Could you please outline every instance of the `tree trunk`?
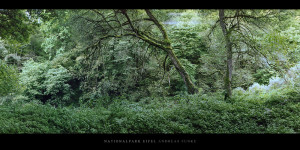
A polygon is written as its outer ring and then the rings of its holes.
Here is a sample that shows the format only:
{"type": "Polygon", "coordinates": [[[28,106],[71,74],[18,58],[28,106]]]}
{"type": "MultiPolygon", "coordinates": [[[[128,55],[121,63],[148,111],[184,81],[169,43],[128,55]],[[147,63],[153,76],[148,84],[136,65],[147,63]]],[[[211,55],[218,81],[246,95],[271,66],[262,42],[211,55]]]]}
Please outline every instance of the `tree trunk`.
{"type": "Polygon", "coordinates": [[[130,18],[127,13],[127,10],[121,10],[122,13],[126,18],[131,29],[136,35],[139,38],[153,46],[160,48],[166,52],[170,58],[172,63],[181,76],[187,88],[189,94],[193,94],[198,93],[198,90],[191,80],[189,75],[181,64],[180,62],[174,53],[172,47],[171,48],[171,43],[168,37],[168,35],[164,27],[156,18],[149,9],[145,9],[146,14],[148,15],[150,20],[155,24],[160,31],[163,37],[163,40],[159,40],[151,36],[144,32],[142,32],[135,28],[130,18]]]}
{"type": "Polygon", "coordinates": [[[227,98],[231,98],[232,94],[231,84],[232,78],[232,68],[232,43],[230,41],[230,37],[227,29],[226,28],[225,22],[224,19],[224,10],[219,10],[220,25],[222,29],[223,34],[225,39],[227,55],[227,59],[226,63],[227,63],[225,79],[224,78],[225,88],[225,101],[227,98]]]}
{"type": "Polygon", "coordinates": [[[180,62],[174,53],[173,48],[172,50],[170,39],[169,41],[168,35],[163,25],[155,18],[151,12],[151,11],[146,9],[145,11],[149,17],[158,28],[162,34],[164,41],[163,39],[164,46],[161,46],[162,49],[166,51],[172,63],[181,76],[187,88],[189,94],[195,94],[199,92],[197,88],[193,83],[190,78],[189,74],[187,73],[185,69],[180,62]]]}
{"type": "Polygon", "coordinates": [[[195,94],[199,92],[197,88],[193,83],[190,78],[189,75],[184,68],[174,53],[172,48],[168,48],[170,49],[166,49],[166,51],[168,54],[169,58],[170,58],[172,63],[175,67],[177,71],[181,76],[185,84],[185,85],[187,88],[189,94],[195,94]]]}

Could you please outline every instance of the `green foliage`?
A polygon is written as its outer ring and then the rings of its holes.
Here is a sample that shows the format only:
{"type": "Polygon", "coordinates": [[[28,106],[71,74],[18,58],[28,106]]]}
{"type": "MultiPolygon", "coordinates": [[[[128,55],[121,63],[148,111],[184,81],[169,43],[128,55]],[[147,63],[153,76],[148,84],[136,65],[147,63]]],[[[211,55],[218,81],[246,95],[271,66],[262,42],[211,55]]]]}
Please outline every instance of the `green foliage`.
{"type": "Polygon", "coordinates": [[[175,42],[172,42],[172,47],[174,48],[178,58],[183,58],[187,59],[192,62],[191,63],[195,64],[199,63],[199,58],[200,58],[202,54],[206,53],[206,52],[208,48],[205,44],[202,37],[199,35],[199,31],[194,28],[187,28],[189,27],[182,28],[176,27],[178,28],[173,27],[172,29],[171,27],[170,38],[175,42]]]}
{"type": "Polygon", "coordinates": [[[7,64],[12,64],[16,65],[20,64],[20,56],[19,56],[15,54],[8,54],[10,55],[6,55],[6,57],[4,59],[7,64]]]}
{"type": "Polygon", "coordinates": [[[0,97],[3,96],[5,96],[9,94],[16,93],[20,92],[21,88],[21,86],[19,83],[19,77],[17,69],[15,67],[7,65],[4,61],[0,60],[0,97]]]}
{"type": "Polygon", "coordinates": [[[49,99],[53,105],[57,104],[61,104],[63,105],[70,101],[71,95],[73,94],[70,85],[66,83],[71,79],[71,76],[67,70],[61,66],[58,67],[60,68],[56,68],[50,69],[48,70],[45,76],[46,79],[43,84],[44,84],[46,88],[45,95],[51,95],[51,98],[49,99]]]}
{"type": "MultiPolygon", "coordinates": [[[[197,76],[198,72],[197,68],[201,68],[201,58],[205,54],[207,54],[208,48],[207,44],[205,40],[200,33],[202,32],[202,24],[193,24],[189,21],[196,21],[192,18],[196,17],[195,12],[188,12],[183,13],[183,18],[177,19],[177,24],[168,28],[170,38],[172,42],[172,46],[176,55],[190,76],[192,81],[197,84],[199,76],[197,76]]],[[[168,60],[166,67],[172,77],[170,80],[171,86],[169,93],[176,96],[176,93],[182,93],[186,88],[183,81],[182,82],[180,75],[176,71],[174,67],[170,65],[170,60],[168,60]]]]}
{"type": "Polygon", "coordinates": [[[26,88],[24,92],[26,96],[27,96],[31,99],[35,99],[39,100],[43,102],[49,102],[49,103],[57,106],[61,106],[69,104],[71,100],[72,91],[71,86],[67,83],[71,80],[71,76],[67,69],[61,66],[56,66],[58,67],[52,66],[49,62],[39,63],[35,62],[32,60],[28,60],[24,65],[22,73],[20,74],[20,78],[21,82],[26,88]]]}
{"type": "Polygon", "coordinates": [[[20,134],[24,133],[28,134],[37,133],[41,134],[50,133],[63,133],[105,133],[109,132],[105,124],[108,113],[107,111],[102,111],[101,109],[95,110],[90,109],[86,108],[83,109],[79,108],[55,108],[49,105],[42,105],[33,101],[32,102],[26,103],[21,102],[9,105],[1,105],[0,108],[1,117],[0,118],[0,124],[2,128],[0,130],[1,133],[12,134],[20,134]]]}
{"type": "Polygon", "coordinates": [[[13,103],[0,105],[0,124],[2,127],[0,133],[94,133],[109,134],[120,133],[169,134],[184,133],[193,134],[214,133],[223,134],[244,133],[248,134],[259,133],[300,133],[300,127],[299,121],[300,110],[299,99],[300,93],[292,89],[274,91],[266,95],[262,94],[255,97],[246,93],[241,91],[239,95],[235,92],[230,103],[223,101],[222,95],[195,95],[177,96],[170,98],[163,98],[145,99],[139,102],[134,102],[123,99],[114,99],[112,103],[104,108],[100,103],[91,108],[84,106],[74,108],[68,107],[62,107],[56,108],[50,105],[43,105],[37,101],[25,102],[20,100],[13,103]]]}
{"type": "MultiPolygon", "coordinates": [[[[107,35],[120,35],[132,30],[128,20],[120,10],[33,10],[28,12],[39,14],[26,14],[24,10],[0,10],[0,19],[9,21],[0,23],[4,27],[1,31],[0,64],[0,133],[89,133],[112,134],[117,133],[136,134],[191,134],[214,133],[220,134],[247,133],[300,133],[300,106],[299,45],[300,41],[299,32],[299,11],[290,11],[296,14],[285,11],[280,12],[281,18],[267,17],[274,11],[262,10],[226,10],[226,16],[251,15],[255,17],[228,17],[226,21],[228,27],[235,24],[231,29],[230,39],[233,45],[233,52],[232,97],[224,102],[224,80],[226,68],[226,52],[222,32],[219,26],[217,10],[152,10],[153,13],[165,28],[176,56],[189,75],[193,83],[199,87],[199,93],[192,95],[187,94],[185,85],[180,75],[164,51],[133,36],[116,36],[116,38],[100,38],[107,35]],[[38,20],[40,26],[33,32],[31,23],[38,20]],[[17,43],[22,42],[29,38],[29,43],[17,43]],[[18,30],[10,26],[14,23],[18,30]],[[260,31],[260,27],[269,27],[260,31]],[[274,22],[279,25],[270,26],[274,22]]],[[[143,10],[127,10],[128,14],[134,27],[141,32],[158,39],[157,42],[162,38],[160,29],[156,27],[143,10]]]]}
{"type": "Polygon", "coordinates": [[[1,9],[0,12],[0,19],[2,20],[1,23],[0,36],[3,40],[4,39],[8,40],[13,43],[18,42],[23,42],[28,40],[30,33],[34,27],[32,22],[26,14],[26,10],[16,9],[1,9]]]}
{"type": "Polygon", "coordinates": [[[232,82],[232,87],[241,87],[245,89],[246,89],[252,85],[255,80],[252,76],[252,74],[251,70],[242,69],[238,68],[240,69],[236,69],[233,73],[232,82]]]}
{"type": "Polygon", "coordinates": [[[41,32],[43,33],[44,37],[43,43],[40,44],[43,49],[48,55],[50,60],[51,60],[56,56],[61,54],[66,51],[71,49],[72,48],[74,44],[72,40],[69,28],[66,24],[68,23],[68,18],[69,16],[68,11],[56,11],[56,14],[59,15],[59,18],[54,17],[53,19],[47,21],[42,23],[40,29],[41,32]]]}
{"type": "Polygon", "coordinates": [[[37,31],[33,32],[29,39],[29,42],[23,46],[23,48],[17,53],[23,56],[33,58],[35,60],[41,61],[49,59],[47,53],[43,50],[42,45],[43,41],[44,43],[44,38],[40,30],[35,30],[37,31]]]}
{"type": "Polygon", "coordinates": [[[253,76],[255,79],[254,81],[260,84],[264,85],[268,85],[269,83],[269,79],[274,76],[275,76],[275,72],[269,69],[261,69],[256,72],[258,73],[253,74],[253,76]]]}

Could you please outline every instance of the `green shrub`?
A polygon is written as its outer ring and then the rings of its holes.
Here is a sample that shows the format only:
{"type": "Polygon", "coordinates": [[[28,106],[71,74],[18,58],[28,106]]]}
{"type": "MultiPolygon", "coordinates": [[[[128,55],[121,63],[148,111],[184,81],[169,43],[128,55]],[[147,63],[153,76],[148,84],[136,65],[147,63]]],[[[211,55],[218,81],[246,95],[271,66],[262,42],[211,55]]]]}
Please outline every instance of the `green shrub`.
{"type": "Polygon", "coordinates": [[[4,61],[0,60],[0,97],[5,96],[11,93],[16,93],[20,92],[21,88],[21,86],[19,83],[19,78],[17,68],[14,67],[6,64],[4,61]]]}
{"type": "Polygon", "coordinates": [[[32,60],[28,60],[24,65],[21,75],[20,79],[22,84],[26,86],[24,93],[27,96],[31,99],[35,99],[39,100],[43,102],[48,102],[51,104],[58,106],[63,106],[71,103],[71,97],[73,93],[72,89],[68,82],[71,78],[71,75],[68,70],[61,66],[52,66],[48,62],[40,63],[35,62],[32,60]]]}
{"type": "Polygon", "coordinates": [[[276,75],[277,74],[273,71],[269,69],[262,69],[258,70],[255,74],[253,74],[254,79],[255,79],[254,81],[260,84],[264,85],[268,85],[269,83],[270,78],[276,75]]]}
{"type": "Polygon", "coordinates": [[[36,101],[32,101],[28,103],[16,103],[8,105],[0,105],[0,133],[16,134],[29,133],[29,134],[36,133],[108,133],[105,121],[107,118],[109,112],[101,109],[94,110],[86,108],[56,108],[50,105],[42,105],[36,101]]]}
{"type": "Polygon", "coordinates": [[[227,134],[233,134],[276,133],[300,133],[300,103],[293,97],[299,97],[299,93],[292,89],[285,88],[280,90],[272,90],[271,93],[262,93],[256,97],[246,92],[240,94],[241,98],[235,95],[231,102],[224,101],[219,95],[184,95],[172,97],[146,99],[136,102],[122,98],[112,99],[110,104],[106,105],[99,103],[89,108],[86,104],[79,107],[54,107],[48,104],[44,105],[39,101],[34,101],[26,102],[27,97],[19,96],[13,98],[19,100],[12,103],[3,103],[0,107],[0,133],[96,133],[113,134],[117,133],[136,134],[175,134],[179,133],[198,134],[208,133],[227,134]]]}

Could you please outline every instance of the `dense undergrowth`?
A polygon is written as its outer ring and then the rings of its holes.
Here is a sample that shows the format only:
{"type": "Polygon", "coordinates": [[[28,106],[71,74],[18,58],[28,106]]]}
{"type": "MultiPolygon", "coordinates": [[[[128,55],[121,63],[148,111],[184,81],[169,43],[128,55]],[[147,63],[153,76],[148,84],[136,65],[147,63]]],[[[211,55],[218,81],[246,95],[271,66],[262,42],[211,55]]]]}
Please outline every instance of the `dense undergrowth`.
{"type": "Polygon", "coordinates": [[[224,101],[222,94],[207,95],[205,94],[180,96],[160,98],[145,98],[137,102],[130,101],[122,98],[114,99],[112,103],[105,105],[102,103],[94,104],[93,106],[83,105],[79,107],[56,107],[36,101],[25,102],[25,97],[21,96],[13,98],[11,101],[4,101],[0,107],[0,133],[7,133],[9,134],[36,133],[105,133],[109,134],[116,133],[137,133],[141,134],[174,133],[186,133],[190,134],[213,133],[228,133],[232,134],[237,133],[300,133],[300,94],[297,89],[289,88],[280,88],[267,93],[260,92],[252,93],[249,91],[244,91],[235,90],[231,101],[224,101]]]}

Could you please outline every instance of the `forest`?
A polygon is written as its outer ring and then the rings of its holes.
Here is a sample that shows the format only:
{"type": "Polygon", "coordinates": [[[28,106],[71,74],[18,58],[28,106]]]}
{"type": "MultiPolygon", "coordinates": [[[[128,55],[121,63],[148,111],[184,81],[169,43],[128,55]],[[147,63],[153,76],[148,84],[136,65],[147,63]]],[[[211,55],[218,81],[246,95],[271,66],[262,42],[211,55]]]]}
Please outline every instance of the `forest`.
{"type": "Polygon", "coordinates": [[[300,10],[280,9],[0,9],[0,134],[68,134],[72,133],[117,134],[201,134],[207,133],[220,134],[244,134],[269,133],[273,134],[300,133],[300,10]]]}

